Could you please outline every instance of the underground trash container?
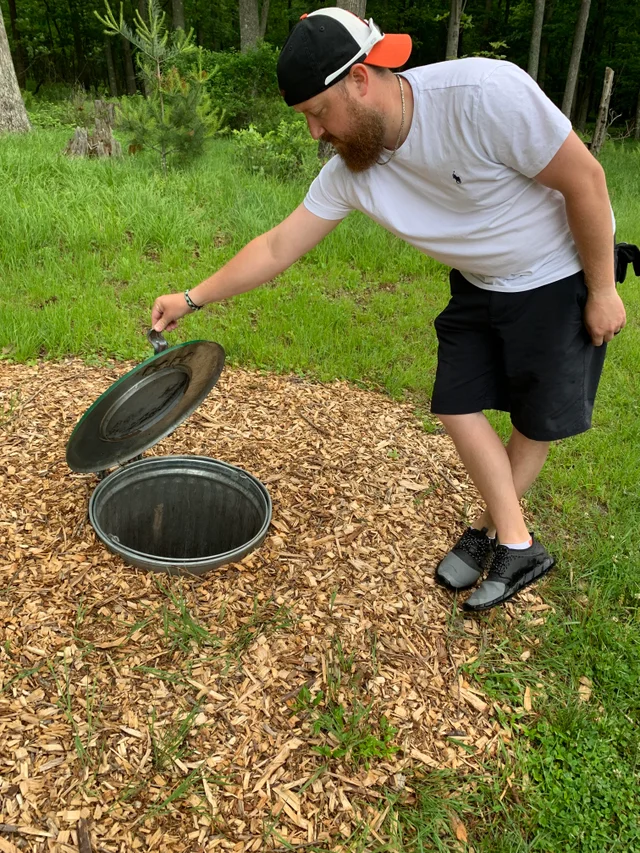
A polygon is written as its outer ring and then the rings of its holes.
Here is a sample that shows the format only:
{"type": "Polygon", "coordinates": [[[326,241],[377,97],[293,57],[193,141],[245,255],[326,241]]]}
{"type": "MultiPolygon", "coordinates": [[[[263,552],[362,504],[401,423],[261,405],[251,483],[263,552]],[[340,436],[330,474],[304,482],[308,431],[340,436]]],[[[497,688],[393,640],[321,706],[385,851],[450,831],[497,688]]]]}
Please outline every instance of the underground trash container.
{"type": "Polygon", "coordinates": [[[155,354],[115,382],[81,417],[67,444],[67,463],[73,471],[97,473],[102,479],[89,500],[89,519],[98,536],[112,552],[118,554],[130,565],[157,572],[201,574],[225,564],[240,560],[263,542],[271,520],[272,506],[267,488],[251,474],[235,466],[209,457],[181,455],[139,458],[141,454],[169,434],[198,407],[216,383],[224,366],[224,351],[216,342],[194,341],[169,347],[162,336],[152,331],[147,336],[154,346],[155,354]]]}

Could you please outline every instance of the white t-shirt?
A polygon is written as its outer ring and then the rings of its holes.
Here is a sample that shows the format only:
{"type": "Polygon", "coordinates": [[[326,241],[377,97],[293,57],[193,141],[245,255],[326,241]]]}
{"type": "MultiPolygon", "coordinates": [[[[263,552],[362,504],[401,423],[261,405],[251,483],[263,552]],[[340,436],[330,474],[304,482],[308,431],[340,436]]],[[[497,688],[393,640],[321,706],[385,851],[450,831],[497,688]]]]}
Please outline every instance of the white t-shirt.
{"type": "Polygon", "coordinates": [[[303,203],[311,213],[328,220],[344,219],[352,209],[359,210],[424,253],[445,264],[459,269],[470,282],[484,289],[498,291],[525,291],[562,279],[582,268],[568,225],[563,196],[531,179],[546,167],[568,136],[572,125],[525,71],[510,63],[482,58],[469,58],[416,68],[402,73],[413,89],[414,109],[409,135],[388,164],[376,165],[361,174],[351,174],[339,156],[332,157],[312,184],[303,203]]]}

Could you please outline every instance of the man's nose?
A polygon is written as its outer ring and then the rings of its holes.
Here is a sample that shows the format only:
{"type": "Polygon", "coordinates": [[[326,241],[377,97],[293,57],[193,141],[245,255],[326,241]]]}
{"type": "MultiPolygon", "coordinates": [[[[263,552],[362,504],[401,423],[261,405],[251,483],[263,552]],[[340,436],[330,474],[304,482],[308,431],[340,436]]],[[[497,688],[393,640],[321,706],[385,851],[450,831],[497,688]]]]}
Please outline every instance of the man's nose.
{"type": "Polygon", "coordinates": [[[314,140],[318,140],[326,130],[324,128],[318,120],[312,117],[308,116],[306,118],[309,130],[311,135],[314,140]]]}

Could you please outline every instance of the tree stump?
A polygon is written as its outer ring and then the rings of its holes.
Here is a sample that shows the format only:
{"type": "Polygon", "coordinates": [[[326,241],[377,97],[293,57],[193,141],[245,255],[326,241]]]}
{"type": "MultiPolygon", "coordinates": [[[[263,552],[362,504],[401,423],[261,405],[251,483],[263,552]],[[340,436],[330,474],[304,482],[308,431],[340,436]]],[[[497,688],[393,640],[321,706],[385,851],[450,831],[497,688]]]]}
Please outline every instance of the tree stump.
{"type": "Polygon", "coordinates": [[[121,145],[113,135],[113,125],[115,121],[115,107],[113,103],[106,103],[97,99],[94,103],[95,109],[94,131],[90,133],[87,128],[77,127],[73,137],[68,143],[65,149],[65,154],[72,156],[99,157],[121,156],[122,152],[121,145]]]}

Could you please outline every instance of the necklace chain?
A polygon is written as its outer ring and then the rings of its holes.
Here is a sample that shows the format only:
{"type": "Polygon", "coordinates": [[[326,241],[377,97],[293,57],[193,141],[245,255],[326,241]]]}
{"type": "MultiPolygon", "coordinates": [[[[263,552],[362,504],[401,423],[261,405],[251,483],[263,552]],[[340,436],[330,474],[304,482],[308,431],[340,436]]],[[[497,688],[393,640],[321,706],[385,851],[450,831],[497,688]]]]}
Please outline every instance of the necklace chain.
{"type": "Polygon", "coordinates": [[[402,111],[401,122],[399,131],[394,148],[392,149],[391,153],[387,159],[383,161],[378,161],[378,165],[387,165],[395,155],[398,149],[405,122],[405,100],[403,83],[401,75],[396,75],[399,83],[401,97],[402,111]]]}

